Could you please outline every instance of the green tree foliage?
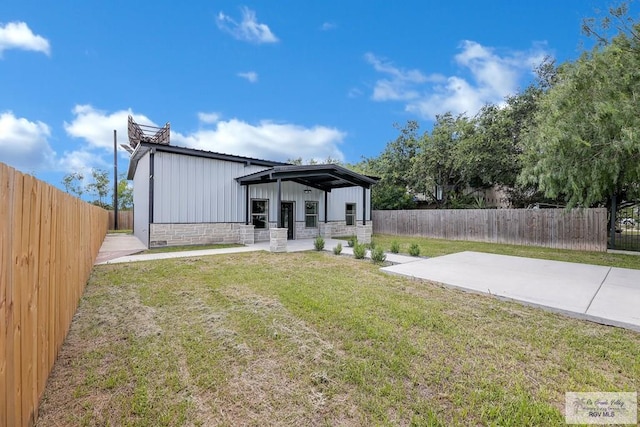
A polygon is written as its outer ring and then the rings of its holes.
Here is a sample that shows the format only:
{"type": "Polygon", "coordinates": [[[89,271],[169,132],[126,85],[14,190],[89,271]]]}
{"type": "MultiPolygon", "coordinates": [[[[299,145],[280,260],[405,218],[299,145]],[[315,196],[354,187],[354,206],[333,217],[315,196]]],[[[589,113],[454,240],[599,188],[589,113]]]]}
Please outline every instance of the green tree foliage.
{"type": "MultiPolygon", "coordinates": [[[[588,206],[608,201],[612,195],[624,197],[637,190],[640,179],[640,56],[640,25],[634,24],[629,27],[623,25],[616,27],[621,31],[609,40],[599,36],[597,45],[574,62],[564,64],[559,68],[556,82],[542,98],[533,125],[524,139],[525,147],[523,158],[524,166],[520,179],[520,183],[538,185],[545,195],[552,198],[564,198],[569,206],[588,206]]],[[[629,23],[626,13],[626,7],[611,9],[611,18],[624,24],[629,23]]],[[[604,20],[603,31],[609,29],[610,20],[604,20]]],[[[604,34],[587,25],[592,34],[604,34]]]]}
{"type": "MultiPolygon", "coordinates": [[[[62,183],[66,192],[80,198],[86,194],[90,194],[96,198],[89,202],[107,209],[112,209],[112,202],[113,186],[110,180],[110,176],[106,171],[98,169],[92,169],[91,174],[93,182],[86,184],[84,182],[84,174],[77,172],[69,173],[63,176],[62,183]]],[[[131,209],[133,205],[133,189],[126,178],[126,174],[121,174],[119,178],[117,187],[118,195],[118,208],[122,210],[131,209]]]]}
{"type": "Polygon", "coordinates": [[[75,196],[81,198],[85,191],[83,182],[84,180],[84,175],[78,172],[68,173],[69,174],[64,175],[62,182],[66,192],[75,196]]]}
{"type": "Polygon", "coordinates": [[[133,188],[130,184],[126,177],[126,174],[121,174],[119,178],[117,187],[118,195],[118,208],[121,210],[127,210],[133,208],[133,188]]]}
{"type": "Polygon", "coordinates": [[[378,177],[380,181],[372,188],[372,203],[374,209],[405,209],[414,207],[415,203],[411,191],[412,178],[410,174],[412,161],[418,151],[418,137],[417,132],[419,127],[416,121],[410,121],[403,127],[393,125],[401,132],[396,140],[389,142],[379,157],[365,159],[357,165],[350,165],[351,168],[361,173],[378,177]]]}

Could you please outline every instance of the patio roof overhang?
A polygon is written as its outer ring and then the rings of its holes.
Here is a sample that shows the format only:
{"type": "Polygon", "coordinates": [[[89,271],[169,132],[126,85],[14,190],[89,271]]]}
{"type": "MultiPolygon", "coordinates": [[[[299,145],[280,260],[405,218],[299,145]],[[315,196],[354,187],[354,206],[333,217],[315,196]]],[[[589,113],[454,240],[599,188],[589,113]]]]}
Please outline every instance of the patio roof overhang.
{"type": "Polygon", "coordinates": [[[241,185],[249,185],[278,182],[281,181],[292,181],[307,186],[329,192],[335,188],[356,187],[361,187],[369,189],[374,184],[378,182],[378,178],[371,177],[357,173],[338,165],[332,164],[322,164],[320,165],[296,165],[276,166],[251,174],[236,178],[241,185]]]}

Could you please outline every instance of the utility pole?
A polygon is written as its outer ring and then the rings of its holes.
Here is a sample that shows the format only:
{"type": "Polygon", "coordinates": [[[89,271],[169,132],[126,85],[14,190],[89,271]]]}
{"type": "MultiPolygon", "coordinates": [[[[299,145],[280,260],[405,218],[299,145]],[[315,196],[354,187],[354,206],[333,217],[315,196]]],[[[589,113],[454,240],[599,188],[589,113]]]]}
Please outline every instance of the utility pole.
{"type": "Polygon", "coordinates": [[[118,186],[117,163],[117,131],[114,129],[113,133],[114,137],[113,136],[114,146],[114,181],[113,179],[114,185],[113,193],[114,221],[114,230],[118,230],[118,186]]]}

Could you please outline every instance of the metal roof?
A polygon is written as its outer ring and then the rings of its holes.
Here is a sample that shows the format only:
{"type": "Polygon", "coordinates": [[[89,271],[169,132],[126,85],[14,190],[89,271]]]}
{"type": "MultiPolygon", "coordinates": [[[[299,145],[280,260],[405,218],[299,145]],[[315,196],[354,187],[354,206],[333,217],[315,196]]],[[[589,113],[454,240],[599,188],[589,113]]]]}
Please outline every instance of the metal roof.
{"type": "Polygon", "coordinates": [[[341,188],[358,186],[366,188],[369,188],[378,181],[378,178],[371,177],[359,174],[341,166],[333,164],[318,164],[316,165],[294,165],[274,166],[265,170],[236,178],[241,185],[247,185],[276,182],[277,180],[288,181],[293,181],[300,184],[326,191],[330,191],[334,188],[341,188]]]}

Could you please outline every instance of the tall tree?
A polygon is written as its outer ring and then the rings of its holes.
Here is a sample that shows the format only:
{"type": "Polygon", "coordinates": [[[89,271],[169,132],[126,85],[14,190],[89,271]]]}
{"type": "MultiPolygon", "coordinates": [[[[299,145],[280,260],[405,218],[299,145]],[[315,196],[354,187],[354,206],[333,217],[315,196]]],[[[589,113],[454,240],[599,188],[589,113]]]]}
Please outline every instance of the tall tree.
{"type": "Polygon", "coordinates": [[[71,194],[81,199],[85,191],[84,186],[84,175],[78,172],[68,173],[69,174],[64,175],[62,182],[66,192],[71,194]]]}
{"type": "Polygon", "coordinates": [[[106,201],[108,196],[111,191],[111,187],[108,172],[104,170],[98,169],[92,169],[91,173],[93,181],[87,186],[87,190],[98,198],[92,202],[96,205],[107,209],[112,206],[106,201]]]}
{"type": "MultiPolygon", "coordinates": [[[[541,100],[534,125],[525,138],[524,167],[519,182],[526,184],[536,184],[549,197],[563,197],[569,206],[588,206],[608,201],[613,196],[624,197],[637,190],[640,179],[640,83],[640,40],[637,36],[640,26],[634,23],[629,31],[622,31],[609,40],[602,40],[590,51],[586,52],[574,63],[563,64],[559,69],[556,83],[541,100]]],[[[621,19],[624,9],[614,9],[611,13],[614,18],[621,19]]]]}

